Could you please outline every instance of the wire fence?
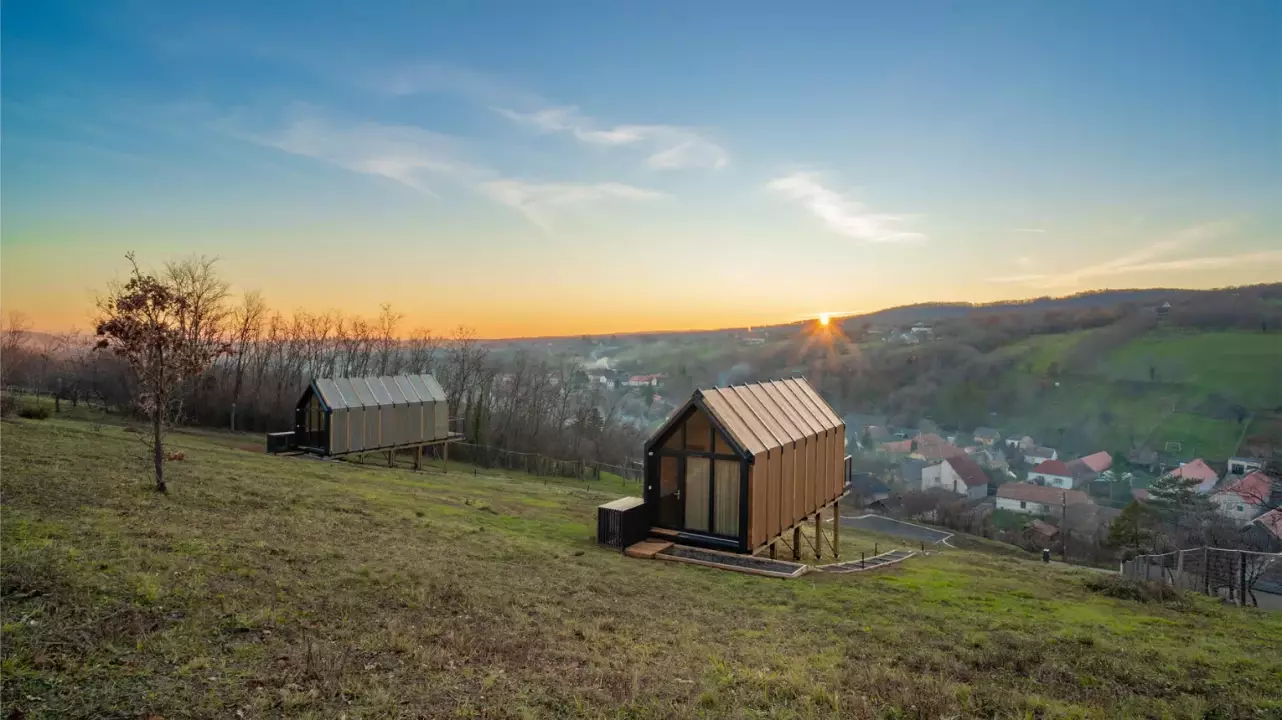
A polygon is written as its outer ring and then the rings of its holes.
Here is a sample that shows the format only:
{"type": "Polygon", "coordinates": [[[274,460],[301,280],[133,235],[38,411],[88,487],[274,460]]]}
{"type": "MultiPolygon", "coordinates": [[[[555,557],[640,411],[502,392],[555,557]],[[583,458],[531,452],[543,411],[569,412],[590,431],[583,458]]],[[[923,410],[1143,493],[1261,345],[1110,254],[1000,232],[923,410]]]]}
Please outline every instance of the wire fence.
{"type": "Polygon", "coordinates": [[[1282,553],[1270,553],[1209,547],[1201,547],[1159,554],[1141,555],[1122,564],[1122,574],[1129,578],[1158,582],[1176,588],[1224,598],[1241,604],[1282,610],[1282,553]]]}
{"type": "Polygon", "coordinates": [[[486,468],[500,468],[540,476],[575,478],[582,480],[600,480],[605,473],[616,475],[627,481],[640,482],[643,474],[640,464],[630,461],[625,465],[615,465],[591,461],[558,459],[535,453],[523,453],[485,445],[459,442],[451,445],[450,455],[464,462],[486,468]]]}

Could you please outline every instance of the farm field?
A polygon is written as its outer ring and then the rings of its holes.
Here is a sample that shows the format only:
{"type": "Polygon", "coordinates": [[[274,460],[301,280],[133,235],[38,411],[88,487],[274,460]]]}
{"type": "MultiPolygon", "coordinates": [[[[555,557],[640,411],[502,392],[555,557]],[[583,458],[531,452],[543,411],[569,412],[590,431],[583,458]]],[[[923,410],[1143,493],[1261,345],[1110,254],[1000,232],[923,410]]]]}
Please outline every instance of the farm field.
{"type": "Polygon", "coordinates": [[[1185,455],[1221,459],[1231,456],[1243,435],[1259,432],[1267,416],[1282,404],[1282,335],[1240,332],[1214,332],[1193,333],[1155,330],[1098,359],[1088,370],[1059,376],[1056,385],[1037,380],[1055,362],[1062,368],[1071,349],[1092,331],[1036,336],[996,351],[1022,359],[1003,381],[1010,386],[1040,387],[1001,420],[1009,430],[1031,432],[1048,444],[1057,444],[1061,431],[1090,436],[1098,446],[1121,453],[1141,441],[1160,449],[1171,443],[1185,455]],[[1254,420],[1249,430],[1235,417],[1234,404],[1254,420]]]}
{"type": "MultiPolygon", "coordinates": [[[[449,475],[256,454],[210,433],[172,436],[186,460],[170,464],[170,495],[150,492],[136,435],[119,426],[53,419],[4,421],[2,431],[3,714],[30,717],[385,717],[389,716],[528,717],[820,716],[1265,717],[1282,713],[1275,680],[1282,672],[1282,616],[1191,598],[1181,607],[1116,600],[1087,590],[1084,572],[1045,567],[1016,556],[949,549],[881,572],[780,581],[670,563],[629,559],[593,545],[594,506],[636,489],[615,480],[592,486],[453,466],[449,475]]],[[[870,548],[874,538],[843,530],[843,558],[870,548]]]]}

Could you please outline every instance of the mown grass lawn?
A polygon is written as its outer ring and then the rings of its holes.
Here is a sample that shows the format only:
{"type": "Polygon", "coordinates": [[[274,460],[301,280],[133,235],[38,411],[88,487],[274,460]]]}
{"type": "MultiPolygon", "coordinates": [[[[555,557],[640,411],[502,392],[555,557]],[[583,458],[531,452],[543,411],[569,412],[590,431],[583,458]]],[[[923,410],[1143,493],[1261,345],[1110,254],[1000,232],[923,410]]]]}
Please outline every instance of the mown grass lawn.
{"type": "MultiPolygon", "coordinates": [[[[712,717],[1275,717],[1282,713],[1282,615],[1218,605],[1200,597],[1179,608],[1114,600],[1085,590],[1085,572],[1049,568],[1019,557],[960,550],[914,559],[882,573],[773,580],[671,563],[631,560],[593,545],[594,505],[631,489],[617,482],[603,488],[457,469],[450,476],[250,453],[206,434],[173,436],[186,461],[172,463],[171,494],[159,497],[149,490],[139,441],[122,427],[52,420],[3,422],[2,432],[3,650],[0,708],[6,717],[712,717]]],[[[870,549],[871,540],[845,533],[845,557],[870,549]]]]}

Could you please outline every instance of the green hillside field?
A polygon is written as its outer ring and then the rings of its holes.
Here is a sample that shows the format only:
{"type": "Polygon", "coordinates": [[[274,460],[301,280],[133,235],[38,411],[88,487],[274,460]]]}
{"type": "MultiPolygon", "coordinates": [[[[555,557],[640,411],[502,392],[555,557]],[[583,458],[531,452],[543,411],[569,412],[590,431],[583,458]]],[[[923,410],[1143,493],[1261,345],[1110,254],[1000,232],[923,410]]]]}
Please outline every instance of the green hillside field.
{"type": "Polygon", "coordinates": [[[1000,421],[1008,432],[1027,432],[1052,445],[1066,434],[1091,438],[1099,447],[1121,453],[1140,442],[1159,450],[1177,442],[1181,454],[1222,460],[1234,452],[1243,437],[1260,431],[1282,405],[1282,334],[1238,332],[1179,332],[1155,330],[1091,361],[1086,368],[1072,368],[1050,377],[1052,367],[1070,368],[1069,356],[1091,331],[1039,336],[1003,348],[997,352],[1019,359],[1005,384],[1023,390],[1021,403],[1007,409],[1000,421]],[[1241,423],[1233,406],[1240,406],[1245,415],[1241,423]]]}
{"type": "MultiPolygon", "coordinates": [[[[170,464],[170,494],[150,491],[142,442],[125,427],[64,419],[3,421],[2,438],[0,713],[7,717],[778,717],[1074,717],[1276,717],[1282,713],[1282,616],[1191,597],[1175,605],[1117,600],[1086,589],[1095,572],[1046,566],[1017,555],[947,548],[875,574],[811,575],[785,582],[674,563],[629,559],[593,544],[594,506],[638,489],[615,480],[589,486],[451,465],[449,475],[250,453],[257,438],[210,433],[173,435],[171,445],[186,458],[170,464]]],[[[845,557],[870,550],[874,538],[845,532],[845,557]]]]}

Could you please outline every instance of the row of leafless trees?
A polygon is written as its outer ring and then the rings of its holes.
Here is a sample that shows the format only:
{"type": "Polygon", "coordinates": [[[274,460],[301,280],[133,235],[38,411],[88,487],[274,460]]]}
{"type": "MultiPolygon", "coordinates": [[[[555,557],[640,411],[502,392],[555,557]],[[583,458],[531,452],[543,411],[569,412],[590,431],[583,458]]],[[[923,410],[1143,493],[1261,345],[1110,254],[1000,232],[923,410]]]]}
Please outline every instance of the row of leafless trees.
{"type": "MultiPolygon", "coordinates": [[[[285,313],[271,308],[259,291],[233,292],[212,258],[196,257],[166,264],[154,277],[179,300],[181,320],[174,324],[191,344],[221,348],[201,371],[183,380],[173,395],[174,417],[184,423],[249,431],[292,429],[296,400],[314,377],[381,376],[409,373],[434,374],[446,393],[453,430],[465,433],[471,442],[566,459],[618,464],[639,454],[643,430],[625,419],[619,409],[632,400],[627,392],[589,383],[575,358],[536,358],[521,350],[499,361],[473,331],[462,326],[443,336],[424,328],[405,328],[404,317],[386,304],[373,319],[334,311],[285,313]]],[[[31,332],[21,314],[9,314],[2,335],[3,385],[49,395],[58,405],[92,403],[110,411],[139,412],[139,371],[115,353],[97,347],[101,337],[75,332],[58,335],[31,332]]],[[[111,287],[105,297],[119,299],[119,287],[111,287]]]]}

